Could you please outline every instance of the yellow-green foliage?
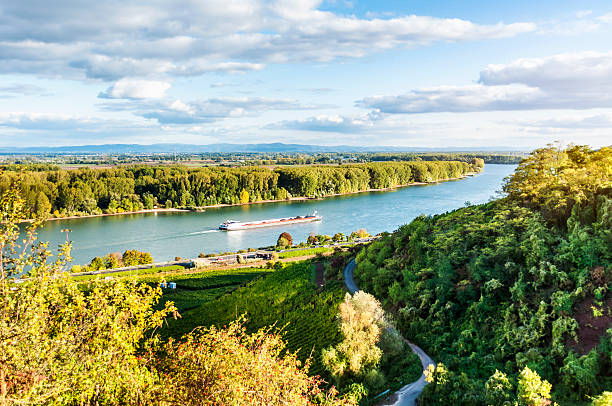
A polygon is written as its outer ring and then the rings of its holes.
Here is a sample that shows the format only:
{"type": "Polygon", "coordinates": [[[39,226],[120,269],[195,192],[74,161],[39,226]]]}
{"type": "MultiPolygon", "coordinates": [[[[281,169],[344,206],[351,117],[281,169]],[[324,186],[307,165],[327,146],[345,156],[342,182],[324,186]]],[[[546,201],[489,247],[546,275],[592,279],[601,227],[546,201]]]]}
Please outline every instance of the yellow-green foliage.
{"type": "Polygon", "coordinates": [[[592,406],[607,406],[612,405],[612,392],[608,391],[606,391],[601,394],[593,399],[592,406]]]}
{"type": "Polygon", "coordinates": [[[553,386],[547,381],[541,379],[537,372],[534,371],[527,367],[525,367],[520,374],[518,380],[518,393],[519,405],[524,406],[540,406],[550,404],[550,393],[553,386]]]}
{"type": "Polygon", "coordinates": [[[86,290],[79,289],[79,283],[63,272],[70,249],[69,245],[64,246],[56,262],[48,263],[49,253],[45,244],[37,244],[33,227],[20,247],[18,223],[25,216],[24,204],[15,185],[0,200],[0,297],[0,405],[129,405],[208,404],[213,405],[242,404],[353,405],[353,399],[338,398],[334,391],[322,392],[319,379],[310,377],[295,355],[284,353],[285,344],[277,334],[268,334],[269,330],[247,335],[239,324],[230,323],[228,328],[193,332],[179,340],[161,344],[155,331],[174,308],[170,301],[157,311],[155,306],[161,295],[161,288],[129,281],[96,279],[86,290]],[[17,284],[16,276],[23,278],[17,284]]]}
{"type": "Polygon", "coordinates": [[[294,353],[287,353],[285,343],[279,333],[269,329],[262,329],[252,334],[248,334],[243,324],[233,322],[225,329],[198,329],[184,337],[180,343],[175,343],[172,339],[164,348],[165,355],[159,368],[161,372],[168,377],[164,393],[171,404],[194,405],[210,404],[215,405],[310,405],[314,404],[337,405],[348,405],[354,403],[349,399],[338,398],[335,391],[324,392],[318,387],[321,383],[318,377],[311,377],[306,373],[309,363],[303,366],[294,353]]]}
{"type": "Polygon", "coordinates": [[[142,345],[146,345],[145,332],[160,326],[165,317],[174,310],[170,302],[162,310],[152,310],[161,295],[160,289],[128,282],[94,282],[91,289],[86,293],[79,289],[78,283],[63,273],[71,246],[64,246],[56,262],[47,263],[46,258],[49,254],[44,245],[37,245],[33,230],[29,233],[24,248],[18,239],[16,224],[25,215],[23,203],[15,186],[3,196],[0,202],[1,224],[0,243],[3,253],[0,263],[0,404],[12,403],[65,405],[70,404],[133,404],[145,402],[156,391],[156,375],[137,354],[142,345]],[[28,276],[20,283],[13,283],[12,276],[28,276]],[[18,248],[25,249],[25,256],[14,255],[18,248]]]}
{"type": "Polygon", "coordinates": [[[516,170],[504,187],[510,198],[528,207],[536,208],[542,212],[546,218],[558,224],[562,224],[570,215],[574,204],[584,202],[588,200],[595,201],[598,194],[603,190],[612,186],[612,148],[605,147],[595,151],[585,146],[572,146],[565,149],[549,146],[545,148],[537,149],[521,162],[516,170]]]}
{"type": "Polygon", "coordinates": [[[383,331],[387,326],[384,314],[379,302],[371,295],[359,290],[352,296],[347,292],[343,303],[340,304],[338,317],[343,340],[334,347],[330,347],[323,352],[323,362],[337,380],[347,373],[356,376],[360,376],[377,367],[382,355],[382,351],[377,345],[383,331]]]}

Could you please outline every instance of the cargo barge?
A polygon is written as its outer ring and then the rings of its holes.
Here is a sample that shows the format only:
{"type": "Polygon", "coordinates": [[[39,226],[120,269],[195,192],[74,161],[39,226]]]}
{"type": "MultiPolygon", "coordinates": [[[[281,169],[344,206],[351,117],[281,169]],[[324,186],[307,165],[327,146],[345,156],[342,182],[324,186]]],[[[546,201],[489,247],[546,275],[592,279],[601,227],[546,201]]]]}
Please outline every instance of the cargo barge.
{"type": "Polygon", "coordinates": [[[316,211],[312,215],[300,216],[285,218],[262,220],[248,222],[244,222],[229,220],[219,225],[219,230],[229,231],[244,230],[248,229],[283,225],[307,222],[319,221],[322,220],[322,216],[319,216],[316,211]]]}

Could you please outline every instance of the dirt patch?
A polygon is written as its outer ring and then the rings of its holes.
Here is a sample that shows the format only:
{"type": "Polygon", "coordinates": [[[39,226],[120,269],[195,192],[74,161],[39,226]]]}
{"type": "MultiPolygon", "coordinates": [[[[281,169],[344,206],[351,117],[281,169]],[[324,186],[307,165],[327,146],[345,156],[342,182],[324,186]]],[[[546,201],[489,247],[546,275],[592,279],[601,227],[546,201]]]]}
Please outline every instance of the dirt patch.
{"type": "Polygon", "coordinates": [[[318,261],[315,265],[315,284],[318,288],[324,285],[324,271],[325,269],[323,263],[319,262],[318,261]]]}
{"type": "Polygon", "coordinates": [[[591,349],[595,348],[599,344],[601,336],[605,334],[606,330],[612,326],[612,297],[603,302],[603,306],[599,306],[595,303],[593,298],[586,298],[583,302],[579,303],[573,316],[577,320],[579,327],[576,332],[578,337],[578,343],[571,338],[566,339],[566,345],[582,355],[587,354],[591,349]]]}

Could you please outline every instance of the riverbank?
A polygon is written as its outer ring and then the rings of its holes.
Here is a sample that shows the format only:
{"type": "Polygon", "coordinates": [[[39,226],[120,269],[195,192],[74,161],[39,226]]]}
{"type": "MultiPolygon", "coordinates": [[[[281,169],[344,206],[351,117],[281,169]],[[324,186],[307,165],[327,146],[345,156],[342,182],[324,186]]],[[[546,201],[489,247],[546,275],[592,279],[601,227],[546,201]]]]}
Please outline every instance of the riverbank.
{"type": "MultiPolygon", "coordinates": [[[[193,212],[204,211],[207,209],[250,205],[294,201],[320,200],[328,198],[372,192],[385,192],[413,186],[422,186],[463,179],[477,174],[477,172],[471,172],[459,177],[442,179],[430,182],[416,182],[385,188],[368,189],[359,191],[331,194],[319,197],[312,197],[304,196],[292,197],[285,199],[270,199],[253,202],[230,204],[221,204],[202,206],[187,208],[167,208],[147,209],[135,211],[127,211],[119,213],[108,213],[84,215],[77,215],[62,217],[49,217],[45,221],[65,220],[89,218],[138,214],[173,212],[193,212]]],[[[21,222],[28,223],[34,221],[32,218],[21,222]]]]}
{"type": "MultiPolygon", "coordinates": [[[[50,217],[45,219],[45,221],[64,220],[77,219],[90,218],[101,217],[116,216],[134,214],[158,213],[163,212],[185,212],[194,211],[189,209],[173,208],[160,208],[156,209],[145,209],[137,211],[129,211],[117,213],[108,213],[85,215],[76,215],[61,217],[50,217]]],[[[34,221],[34,219],[27,219],[20,222],[22,223],[30,223],[34,221]]]]}

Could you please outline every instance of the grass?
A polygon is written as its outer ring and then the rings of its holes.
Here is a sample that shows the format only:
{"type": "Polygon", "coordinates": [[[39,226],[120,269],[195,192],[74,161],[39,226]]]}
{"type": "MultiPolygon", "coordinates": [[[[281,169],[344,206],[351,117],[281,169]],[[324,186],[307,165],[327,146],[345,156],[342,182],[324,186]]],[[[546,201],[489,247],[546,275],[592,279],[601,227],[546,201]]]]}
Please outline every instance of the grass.
{"type": "Polygon", "coordinates": [[[323,247],[319,247],[315,248],[307,248],[302,250],[288,251],[279,253],[279,258],[282,259],[292,258],[297,257],[311,255],[315,255],[319,253],[324,253],[333,251],[333,248],[323,247]]]}
{"type": "Polygon", "coordinates": [[[185,267],[178,265],[171,265],[169,266],[155,267],[144,269],[124,271],[120,272],[106,273],[87,275],[72,276],[72,278],[77,281],[84,281],[99,278],[103,278],[109,276],[115,277],[132,276],[137,276],[168,272],[179,271],[184,271],[185,267]]]}
{"type": "Polygon", "coordinates": [[[214,300],[223,295],[231,292],[240,286],[272,271],[271,269],[259,268],[220,269],[205,270],[186,274],[183,266],[174,265],[155,268],[104,274],[73,276],[74,279],[83,283],[85,290],[88,281],[108,276],[117,277],[136,277],[139,282],[157,285],[162,281],[176,282],[176,289],[164,288],[162,297],[158,306],[163,307],[166,301],[173,301],[180,313],[214,300]]]}
{"type": "Polygon", "coordinates": [[[165,289],[160,305],[161,308],[166,301],[173,301],[180,314],[192,308],[199,306],[204,303],[212,301],[221,296],[234,290],[237,287],[233,285],[228,286],[198,290],[188,290],[179,288],[175,289],[165,289]]]}
{"type": "Polygon", "coordinates": [[[246,314],[248,331],[253,331],[274,324],[278,327],[282,327],[289,351],[297,351],[300,359],[304,361],[312,354],[311,374],[325,374],[321,361],[321,350],[340,341],[341,337],[336,320],[339,303],[343,300],[345,292],[343,285],[339,282],[329,284],[323,288],[317,290],[310,280],[311,271],[309,262],[291,263],[283,269],[248,283],[232,292],[182,313],[182,319],[168,321],[169,325],[161,331],[162,335],[178,337],[198,326],[224,326],[242,314],[246,314]]]}
{"type": "Polygon", "coordinates": [[[273,270],[262,268],[238,268],[240,269],[218,270],[208,270],[189,274],[179,273],[160,275],[150,275],[140,278],[140,282],[153,283],[158,283],[163,280],[176,283],[176,289],[164,289],[164,293],[161,301],[161,305],[170,300],[174,302],[180,313],[192,308],[214,300],[219,297],[234,290],[240,286],[272,271],[273,270]]]}

